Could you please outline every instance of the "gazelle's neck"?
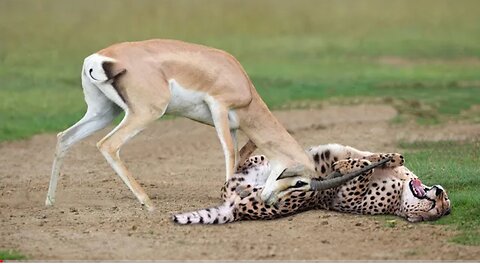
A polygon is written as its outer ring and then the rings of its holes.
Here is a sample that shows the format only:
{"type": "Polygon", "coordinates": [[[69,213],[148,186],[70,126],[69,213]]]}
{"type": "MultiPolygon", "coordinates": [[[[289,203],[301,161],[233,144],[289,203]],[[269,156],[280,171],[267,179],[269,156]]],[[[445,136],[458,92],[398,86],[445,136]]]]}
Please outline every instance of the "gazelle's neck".
{"type": "Polygon", "coordinates": [[[270,160],[277,160],[288,166],[300,163],[308,169],[313,171],[314,169],[313,163],[305,151],[280,123],[274,115],[270,112],[268,108],[257,93],[253,90],[252,95],[252,101],[248,107],[240,109],[237,112],[241,121],[240,128],[270,160]],[[259,116],[263,117],[260,119],[257,117],[259,116]]]}

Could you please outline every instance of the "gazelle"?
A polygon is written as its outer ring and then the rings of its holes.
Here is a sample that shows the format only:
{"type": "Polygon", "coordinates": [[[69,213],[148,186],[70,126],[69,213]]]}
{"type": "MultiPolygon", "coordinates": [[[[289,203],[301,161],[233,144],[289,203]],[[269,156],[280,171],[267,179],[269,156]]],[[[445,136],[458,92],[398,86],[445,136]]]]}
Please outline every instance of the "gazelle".
{"type": "Polygon", "coordinates": [[[120,158],[119,151],[127,141],[166,113],[186,117],[202,123],[214,126],[222,146],[225,158],[227,180],[233,175],[238,161],[236,132],[239,128],[250,139],[245,148],[258,146],[271,161],[272,170],[262,194],[262,199],[269,202],[275,202],[278,193],[295,184],[300,175],[308,179],[314,168],[313,163],[302,148],[276,119],[259,96],[249,78],[240,64],[234,57],[223,51],[199,45],[172,40],[147,40],[149,41],[118,43],[87,57],[84,62],[81,74],[83,90],[88,108],[84,117],[71,127],[59,134],[46,203],[51,206],[55,200],[55,192],[62,162],[68,149],[75,143],[108,125],[123,109],[125,117],[117,127],[97,143],[97,147],[111,166],[141,203],[151,210],[153,206],[146,193],[133,177],[120,158]]]}

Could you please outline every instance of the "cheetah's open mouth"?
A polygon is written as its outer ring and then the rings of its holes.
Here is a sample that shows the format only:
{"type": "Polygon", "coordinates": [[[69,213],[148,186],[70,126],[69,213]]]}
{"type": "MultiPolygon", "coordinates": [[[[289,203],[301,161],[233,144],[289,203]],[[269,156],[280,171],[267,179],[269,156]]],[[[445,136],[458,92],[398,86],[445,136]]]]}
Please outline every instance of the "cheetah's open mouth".
{"type": "Polygon", "coordinates": [[[410,189],[415,197],[421,199],[425,198],[426,194],[425,188],[423,187],[422,182],[418,179],[412,179],[409,183],[410,189]]]}

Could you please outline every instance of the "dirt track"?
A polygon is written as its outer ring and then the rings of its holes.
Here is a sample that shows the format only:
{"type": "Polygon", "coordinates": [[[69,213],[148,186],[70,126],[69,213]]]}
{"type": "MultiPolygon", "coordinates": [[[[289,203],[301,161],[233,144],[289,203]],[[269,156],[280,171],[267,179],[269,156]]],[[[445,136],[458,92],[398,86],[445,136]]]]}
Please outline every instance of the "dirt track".
{"type": "MultiPolygon", "coordinates": [[[[480,260],[480,247],[458,245],[447,242],[455,232],[443,226],[424,224],[410,224],[398,218],[396,227],[386,227],[384,217],[357,216],[325,211],[312,211],[274,221],[242,222],[219,226],[176,226],[168,220],[172,212],[183,211],[217,204],[224,175],[224,163],[220,145],[212,128],[184,119],[177,119],[158,122],[133,140],[122,150],[122,155],[138,180],[143,185],[155,204],[157,210],[152,213],[144,211],[127,188],[113,172],[95,147],[95,142],[109,131],[104,130],[74,147],[67,157],[58,188],[56,207],[46,209],[44,205],[56,135],[40,135],[28,140],[0,144],[0,249],[16,249],[36,260],[314,260],[480,260]]],[[[355,106],[351,107],[329,107],[319,110],[301,110],[275,113],[285,125],[304,146],[333,142],[341,143],[373,151],[398,151],[395,143],[399,140],[480,138],[480,125],[447,124],[441,127],[419,129],[416,125],[392,125],[388,121],[396,115],[395,109],[387,106],[355,106]]]]}

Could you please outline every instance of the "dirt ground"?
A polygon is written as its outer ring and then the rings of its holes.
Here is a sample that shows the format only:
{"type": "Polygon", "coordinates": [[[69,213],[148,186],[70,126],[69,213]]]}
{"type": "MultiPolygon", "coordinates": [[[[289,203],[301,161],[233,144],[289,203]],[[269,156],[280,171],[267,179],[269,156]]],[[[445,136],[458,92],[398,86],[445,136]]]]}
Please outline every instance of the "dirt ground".
{"type": "MultiPolygon", "coordinates": [[[[132,194],[115,174],[95,147],[95,142],[109,131],[104,130],[75,146],[67,157],[58,187],[56,207],[48,208],[44,206],[56,137],[52,134],[36,136],[28,140],[0,144],[0,249],[16,249],[34,260],[259,260],[264,261],[297,260],[480,260],[480,247],[458,245],[447,241],[456,234],[453,228],[428,224],[411,224],[397,217],[395,227],[386,226],[384,217],[350,215],[326,211],[310,211],[286,218],[272,221],[249,221],[217,226],[177,226],[170,221],[170,215],[175,212],[200,208],[219,203],[220,189],[224,179],[224,164],[222,151],[213,128],[184,119],[159,121],[130,142],[121,153],[131,170],[153,200],[157,210],[151,213],[143,210],[132,194]]],[[[379,105],[347,107],[330,106],[319,110],[301,110],[274,113],[304,146],[335,142],[341,143],[372,151],[398,151],[396,141],[480,138],[480,124],[447,124],[436,127],[420,127],[414,124],[393,125],[388,121],[397,114],[392,107],[379,105]]]]}

